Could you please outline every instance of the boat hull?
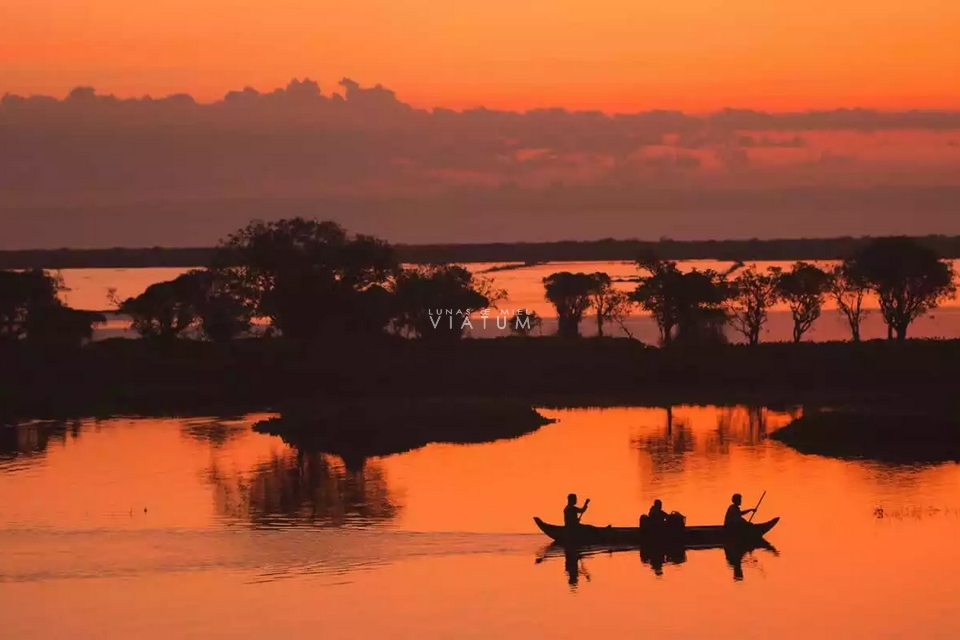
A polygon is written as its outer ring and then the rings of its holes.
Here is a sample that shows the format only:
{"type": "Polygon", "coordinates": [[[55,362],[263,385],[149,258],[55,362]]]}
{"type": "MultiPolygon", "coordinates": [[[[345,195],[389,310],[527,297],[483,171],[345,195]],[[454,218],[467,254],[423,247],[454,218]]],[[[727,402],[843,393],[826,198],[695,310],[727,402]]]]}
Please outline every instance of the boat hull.
{"type": "Polygon", "coordinates": [[[779,522],[779,517],[760,523],[746,523],[736,530],[729,530],[721,525],[685,527],[657,535],[649,531],[642,530],[638,527],[598,527],[590,525],[580,525],[571,533],[563,526],[546,523],[539,518],[533,517],[539,529],[556,543],[565,546],[626,545],[643,545],[686,548],[690,549],[738,546],[757,542],[779,522]]]}

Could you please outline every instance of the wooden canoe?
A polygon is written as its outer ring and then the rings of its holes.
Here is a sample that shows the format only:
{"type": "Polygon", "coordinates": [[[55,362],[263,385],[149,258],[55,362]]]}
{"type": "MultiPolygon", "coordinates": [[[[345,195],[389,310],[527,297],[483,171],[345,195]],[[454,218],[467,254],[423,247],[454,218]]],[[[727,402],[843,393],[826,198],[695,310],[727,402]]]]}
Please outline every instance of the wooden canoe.
{"type": "Polygon", "coordinates": [[[695,549],[700,548],[735,546],[757,542],[779,522],[779,517],[760,523],[746,523],[736,531],[729,531],[721,525],[684,527],[665,536],[657,536],[643,531],[638,527],[600,527],[589,525],[580,525],[575,532],[573,539],[569,539],[565,526],[546,523],[535,516],[534,521],[539,529],[558,544],[569,546],[612,545],[652,545],[695,549]]]}

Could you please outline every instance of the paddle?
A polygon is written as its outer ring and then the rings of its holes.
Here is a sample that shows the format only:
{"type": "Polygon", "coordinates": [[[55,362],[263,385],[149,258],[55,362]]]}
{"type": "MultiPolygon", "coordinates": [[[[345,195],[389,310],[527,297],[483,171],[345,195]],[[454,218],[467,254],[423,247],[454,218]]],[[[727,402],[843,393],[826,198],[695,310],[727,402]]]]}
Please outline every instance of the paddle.
{"type": "Polygon", "coordinates": [[[766,492],[764,491],[754,510],[751,514],[750,519],[749,517],[748,522],[752,522],[752,520],[764,497],[766,492]]]}

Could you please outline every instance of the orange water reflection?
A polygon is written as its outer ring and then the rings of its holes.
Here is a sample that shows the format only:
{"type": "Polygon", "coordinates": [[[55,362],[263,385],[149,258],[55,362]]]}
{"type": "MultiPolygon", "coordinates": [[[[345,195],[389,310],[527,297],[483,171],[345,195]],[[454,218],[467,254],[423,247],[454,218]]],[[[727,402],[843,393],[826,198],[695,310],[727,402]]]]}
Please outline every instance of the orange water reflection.
{"type": "Polygon", "coordinates": [[[960,550],[952,542],[960,531],[960,468],[956,464],[904,467],[803,456],[763,436],[790,420],[789,414],[756,408],[676,407],[671,410],[638,408],[543,410],[560,421],[520,439],[477,445],[432,445],[413,452],[369,461],[362,471],[349,474],[335,457],[291,450],[275,438],[255,434],[247,427],[263,415],[231,420],[116,420],[82,423],[61,439],[5,439],[0,471],[0,595],[4,605],[4,637],[239,637],[272,636],[385,637],[525,637],[652,633],[660,637],[952,637],[960,631],[954,579],[960,569],[960,550]],[[733,566],[723,550],[689,551],[680,563],[641,557],[637,551],[575,557],[576,589],[571,590],[571,562],[561,554],[536,562],[548,541],[533,528],[532,515],[558,522],[567,491],[593,498],[584,520],[600,524],[634,522],[656,497],[685,514],[690,524],[719,522],[731,493],[740,490],[749,504],[768,491],[757,518],[783,517],[768,537],[779,553],[758,549],[733,566]]]}

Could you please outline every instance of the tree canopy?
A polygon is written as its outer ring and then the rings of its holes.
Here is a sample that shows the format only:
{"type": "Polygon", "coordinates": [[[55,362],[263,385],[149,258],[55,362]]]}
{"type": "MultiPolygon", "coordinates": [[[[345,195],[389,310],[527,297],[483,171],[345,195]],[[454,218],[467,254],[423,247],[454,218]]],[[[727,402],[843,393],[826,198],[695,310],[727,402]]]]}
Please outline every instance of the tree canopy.
{"type": "Polygon", "coordinates": [[[888,328],[888,337],[903,340],[911,323],[956,293],[955,274],[951,264],[941,259],[935,251],[907,237],[878,238],[858,252],[853,261],[857,271],[879,299],[880,309],[888,328]]]}
{"type": "Polygon", "coordinates": [[[597,288],[597,280],[592,274],[564,272],[557,272],[543,279],[545,290],[545,298],[555,306],[558,318],[558,334],[563,337],[575,338],[580,336],[579,326],[585,312],[594,305],[593,295],[597,288]]]}

